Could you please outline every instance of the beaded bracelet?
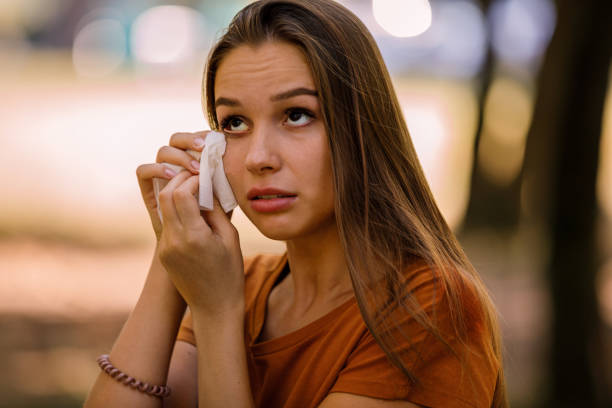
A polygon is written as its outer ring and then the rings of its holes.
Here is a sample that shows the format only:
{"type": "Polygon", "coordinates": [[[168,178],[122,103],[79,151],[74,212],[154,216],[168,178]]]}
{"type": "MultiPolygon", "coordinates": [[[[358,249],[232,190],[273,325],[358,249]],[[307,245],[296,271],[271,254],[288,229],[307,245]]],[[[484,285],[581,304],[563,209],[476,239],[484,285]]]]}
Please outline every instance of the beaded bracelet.
{"type": "Polygon", "coordinates": [[[109,360],[109,354],[104,354],[97,358],[98,364],[102,370],[116,380],[139,391],[153,396],[162,398],[170,396],[170,388],[167,386],[153,385],[137,380],[118,369],[113,366],[109,360]]]}

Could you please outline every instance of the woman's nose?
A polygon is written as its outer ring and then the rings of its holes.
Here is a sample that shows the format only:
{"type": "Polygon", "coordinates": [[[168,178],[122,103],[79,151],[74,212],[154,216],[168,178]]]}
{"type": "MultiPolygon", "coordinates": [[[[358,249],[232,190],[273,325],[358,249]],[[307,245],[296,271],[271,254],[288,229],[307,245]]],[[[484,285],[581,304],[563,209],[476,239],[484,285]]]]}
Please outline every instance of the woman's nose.
{"type": "Polygon", "coordinates": [[[253,130],[249,138],[249,144],[245,162],[247,168],[251,173],[260,174],[277,171],[280,167],[281,161],[277,151],[277,144],[275,141],[275,134],[273,129],[261,127],[263,128],[253,130]]]}

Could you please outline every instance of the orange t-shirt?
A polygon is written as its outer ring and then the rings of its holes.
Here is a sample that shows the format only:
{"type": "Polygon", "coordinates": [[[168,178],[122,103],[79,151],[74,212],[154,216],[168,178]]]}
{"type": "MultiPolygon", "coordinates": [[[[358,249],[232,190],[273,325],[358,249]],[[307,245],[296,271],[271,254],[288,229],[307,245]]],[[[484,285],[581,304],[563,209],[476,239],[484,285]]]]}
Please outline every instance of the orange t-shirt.
{"type": "MultiPolygon", "coordinates": [[[[499,369],[499,365],[491,349],[490,333],[483,329],[482,321],[475,317],[470,323],[470,351],[463,364],[438,340],[409,316],[402,317],[401,328],[410,340],[404,340],[395,350],[415,357],[410,369],[418,380],[416,384],[407,379],[388,359],[366,327],[354,298],[337,307],[321,318],[289,334],[261,342],[256,342],[264,322],[268,295],[288,262],[286,255],[261,255],[245,260],[245,338],[251,388],[256,406],[270,408],[279,407],[294,408],[317,407],[330,392],[343,392],[390,400],[405,400],[429,407],[467,407],[490,408],[499,369]]],[[[446,342],[457,351],[461,346],[452,338],[444,335],[444,317],[449,315],[448,307],[434,291],[440,287],[434,285],[435,278],[428,267],[419,267],[409,272],[407,283],[421,305],[428,315],[435,314],[437,323],[446,342]]],[[[196,345],[189,311],[183,320],[177,339],[196,345]]]]}

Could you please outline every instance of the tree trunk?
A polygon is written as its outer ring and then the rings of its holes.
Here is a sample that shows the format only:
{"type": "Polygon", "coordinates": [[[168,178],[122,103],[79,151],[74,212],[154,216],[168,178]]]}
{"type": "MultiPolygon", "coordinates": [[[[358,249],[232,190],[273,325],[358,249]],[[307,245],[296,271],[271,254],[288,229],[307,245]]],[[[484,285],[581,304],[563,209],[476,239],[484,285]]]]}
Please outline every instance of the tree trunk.
{"type": "MultiPolygon", "coordinates": [[[[487,56],[481,72],[479,76],[478,109],[477,127],[475,136],[469,200],[460,235],[468,234],[472,231],[481,229],[510,230],[514,229],[518,223],[520,212],[520,178],[516,178],[509,186],[500,186],[489,180],[478,164],[477,158],[483,129],[486,99],[490,86],[495,74],[495,67],[496,63],[490,44],[487,50],[487,56]]],[[[481,0],[480,3],[486,17],[492,0],[481,0]]],[[[489,27],[488,37],[491,38],[492,34],[489,27]]]]}
{"type": "Polygon", "coordinates": [[[550,261],[547,274],[551,289],[552,311],[551,342],[549,361],[550,394],[544,406],[567,407],[603,407],[610,402],[600,373],[605,369],[599,365],[603,350],[599,335],[600,322],[596,300],[595,279],[597,264],[595,229],[597,211],[595,183],[597,174],[603,109],[609,74],[611,39],[611,2],[558,0],[558,16],[557,27],[540,74],[538,95],[531,128],[528,137],[524,171],[527,199],[534,219],[550,237],[550,261]]]}

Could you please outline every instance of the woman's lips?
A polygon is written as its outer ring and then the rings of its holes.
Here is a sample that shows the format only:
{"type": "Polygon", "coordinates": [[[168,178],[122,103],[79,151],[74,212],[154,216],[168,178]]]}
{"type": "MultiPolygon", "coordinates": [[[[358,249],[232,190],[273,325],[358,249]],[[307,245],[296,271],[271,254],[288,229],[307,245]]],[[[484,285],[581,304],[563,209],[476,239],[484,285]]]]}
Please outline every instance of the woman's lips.
{"type": "Polygon", "coordinates": [[[290,207],[293,203],[297,197],[295,196],[290,196],[286,197],[264,198],[258,198],[250,200],[251,208],[256,211],[262,213],[269,213],[281,211],[286,209],[290,207]]]}
{"type": "Polygon", "coordinates": [[[268,213],[281,211],[290,207],[297,197],[295,193],[290,192],[270,186],[266,187],[255,187],[249,190],[246,197],[249,199],[252,209],[261,213],[268,213]]]}

